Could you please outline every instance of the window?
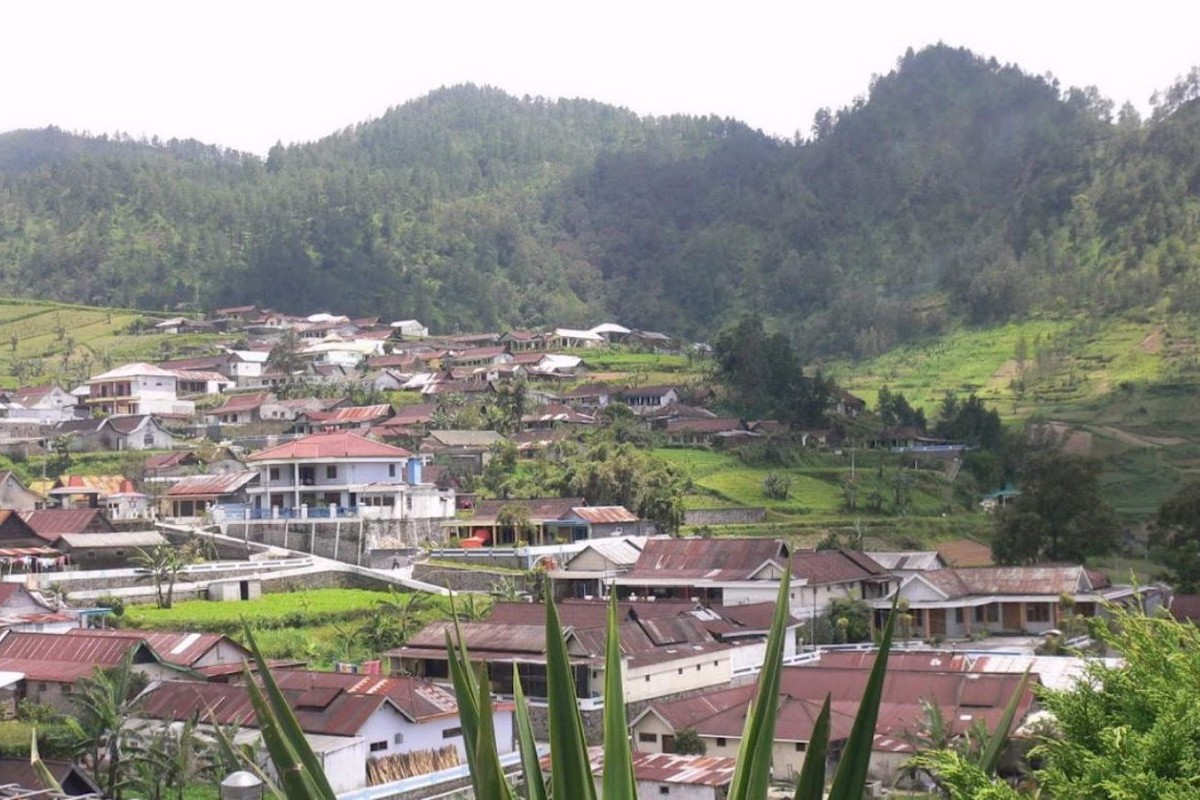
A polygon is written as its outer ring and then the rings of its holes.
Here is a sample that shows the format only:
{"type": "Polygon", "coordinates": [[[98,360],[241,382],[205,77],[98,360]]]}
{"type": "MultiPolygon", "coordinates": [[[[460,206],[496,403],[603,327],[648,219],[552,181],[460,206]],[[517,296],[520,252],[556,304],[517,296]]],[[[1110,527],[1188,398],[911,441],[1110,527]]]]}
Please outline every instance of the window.
{"type": "Polygon", "coordinates": [[[677,669],[678,675],[682,675],[683,673],[683,669],[681,668],[677,669]]]}
{"type": "Polygon", "coordinates": [[[40,692],[44,692],[48,690],[48,684],[43,682],[38,684],[38,689],[40,692]]]}
{"type": "Polygon", "coordinates": [[[269,471],[269,480],[274,481],[279,480],[280,475],[280,471],[278,467],[270,467],[268,473],[269,471]]]}
{"type": "Polygon", "coordinates": [[[144,445],[152,445],[155,443],[153,431],[147,431],[144,435],[143,440],[144,445]]]}
{"type": "Polygon", "coordinates": [[[651,680],[651,676],[647,675],[645,677],[645,682],[650,682],[651,680]]]}
{"type": "Polygon", "coordinates": [[[670,791],[670,787],[663,785],[659,785],[658,790],[660,795],[668,795],[670,791]]]}
{"type": "Polygon", "coordinates": [[[638,734],[638,741],[641,743],[657,743],[659,737],[654,733],[647,733],[643,732],[638,734]]]}
{"type": "Polygon", "coordinates": [[[388,471],[389,477],[396,477],[396,463],[392,463],[388,465],[388,471]]]}
{"type": "Polygon", "coordinates": [[[411,511],[413,507],[413,499],[411,495],[405,495],[405,504],[406,510],[411,511]]]}
{"type": "Polygon", "coordinates": [[[326,468],[326,479],[337,479],[337,467],[334,465],[328,465],[326,468]]]}
{"type": "Polygon", "coordinates": [[[698,664],[696,666],[696,671],[701,671],[701,666],[702,665],[698,664]]]}
{"type": "Polygon", "coordinates": [[[716,747],[725,747],[727,743],[727,739],[724,737],[716,737],[716,747]]]}
{"type": "Polygon", "coordinates": [[[60,690],[62,694],[70,694],[72,691],[72,686],[69,684],[60,684],[60,690]]]}
{"type": "Polygon", "coordinates": [[[999,605],[994,603],[987,606],[986,611],[987,622],[999,622],[1000,616],[999,605]]]}
{"type": "Polygon", "coordinates": [[[394,744],[399,745],[404,744],[404,733],[399,732],[394,735],[394,744]]]}
{"type": "Polygon", "coordinates": [[[370,752],[377,752],[384,751],[388,749],[388,744],[386,740],[369,743],[369,748],[370,752]]]}
{"type": "Polygon", "coordinates": [[[795,742],[795,752],[806,752],[806,742],[795,742]]]}
{"type": "Polygon", "coordinates": [[[1026,622],[1032,622],[1045,623],[1050,621],[1050,606],[1046,603],[1026,603],[1026,622]]]}
{"type": "Polygon", "coordinates": [[[960,625],[964,623],[964,610],[961,608],[957,608],[955,611],[955,622],[960,625]]]}
{"type": "Polygon", "coordinates": [[[448,728],[442,731],[442,738],[447,739],[454,738],[462,735],[462,727],[451,727],[453,728],[448,728]]]}

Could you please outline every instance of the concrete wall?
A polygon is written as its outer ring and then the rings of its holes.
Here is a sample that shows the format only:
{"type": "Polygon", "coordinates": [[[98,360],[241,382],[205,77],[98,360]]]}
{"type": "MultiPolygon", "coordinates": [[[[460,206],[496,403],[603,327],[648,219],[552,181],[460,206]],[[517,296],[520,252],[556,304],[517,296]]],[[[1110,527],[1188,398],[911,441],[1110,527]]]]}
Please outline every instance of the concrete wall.
{"type": "Polygon", "coordinates": [[[340,520],[270,520],[254,521],[230,520],[222,524],[222,532],[228,536],[241,539],[245,542],[300,551],[348,563],[365,565],[371,563],[370,550],[395,550],[417,548],[423,543],[441,541],[444,537],[444,530],[437,520],[363,520],[356,517],[340,520]]]}

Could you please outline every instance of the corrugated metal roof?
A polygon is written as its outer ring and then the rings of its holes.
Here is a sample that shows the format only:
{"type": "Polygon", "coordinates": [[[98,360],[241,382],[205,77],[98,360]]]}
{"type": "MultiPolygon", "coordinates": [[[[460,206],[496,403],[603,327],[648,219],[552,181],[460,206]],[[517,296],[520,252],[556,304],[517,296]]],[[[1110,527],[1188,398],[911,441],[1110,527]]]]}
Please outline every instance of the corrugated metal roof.
{"type": "Polygon", "coordinates": [[[171,484],[165,495],[173,498],[184,497],[215,497],[235,493],[259,477],[259,473],[255,471],[242,472],[217,475],[205,475],[187,476],[171,484]]]}
{"type": "Polygon", "coordinates": [[[368,406],[354,406],[335,409],[327,411],[316,411],[308,412],[305,416],[310,420],[316,422],[347,423],[369,421],[390,415],[393,408],[388,404],[377,404],[368,406]]]}
{"type": "Polygon", "coordinates": [[[631,584],[642,578],[680,578],[714,580],[747,580],[766,563],[773,560],[782,567],[786,562],[787,550],[781,541],[764,538],[716,538],[710,539],[693,538],[689,539],[649,539],[634,569],[621,578],[620,582],[631,584]]]}
{"type": "Polygon", "coordinates": [[[389,677],[303,670],[275,670],[273,675],[281,689],[296,691],[309,691],[315,689],[330,689],[355,694],[387,697],[414,722],[457,714],[458,709],[456,700],[453,694],[431,682],[409,677],[389,677]]]}
{"type": "Polygon", "coordinates": [[[639,521],[638,517],[622,506],[575,506],[570,509],[570,513],[592,524],[635,523],[639,521]]]}
{"type": "Polygon", "coordinates": [[[167,544],[167,540],[158,531],[124,531],[109,533],[65,533],[60,535],[59,540],[67,545],[71,549],[110,548],[147,548],[167,544]]]}
{"type": "MultiPolygon", "coordinates": [[[[68,636],[85,636],[108,637],[138,640],[146,643],[159,657],[162,661],[180,666],[191,667],[212,649],[222,643],[241,652],[248,658],[249,654],[243,647],[222,634],[186,632],[158,631],[145,631],[126,629],[74,629],[67,632],[68,636]]],[[[241,661],[236,665],[241,668],[241,661]]]]}
{"type": "Polygon", "coordinates": [[[991,548],[984,544],[965,538],[939,544],[938,551],[947,565],[954,567],[975,567],[990,566],[995,562],[991,548]]]}
{"type": "Polygon", "coordinates": [[[348,431],[314,434],[263,450],[248,456],[247,461],[256,462],[283,461],[296,461],[339,458],[383,458],[406,459],[411,455],[408,450],[377,442],[348,431]]]}
{"type": "MultiPolygon", "coordinates": [[[[731,783],[737,763],[736,759],[724,757],[657,753],[633,753],[633,766],[635,780],[640,781],[681,785],[712,786],[725,786],[731,783]]],[[[603,756],[602,752],[591,759],[591,767],[594,774],[601,775],[603,768],[603,756]]]]}
{"type": "Polygon", "coordinates": [[[35,533],[38,537],[51,542],[57,541],[63,533],[112,532],[113,528],[100,509],[86,508],[84,509],[48,509],[20,512],[20,517],[35,533]]]}
{"type": "Polygon", "coordinates": [[[10,632],[0,642],[0,670],[24,672],[28,679],[38,681],[71,682],[91,674],[96,667],[109,667],[118,665],[130,650],[147,647],[141,640],[116,637],[38,633],[10,632]]]}
{"type": "Polygon", "coordinates": [[[233,413],[245,411],[251,411],[259,408],[272,397],[269,393],[254,393],[251,394],[228,395],[221,406],[207,411],[206,415],[217,415],[225,413],[233,413]]]}

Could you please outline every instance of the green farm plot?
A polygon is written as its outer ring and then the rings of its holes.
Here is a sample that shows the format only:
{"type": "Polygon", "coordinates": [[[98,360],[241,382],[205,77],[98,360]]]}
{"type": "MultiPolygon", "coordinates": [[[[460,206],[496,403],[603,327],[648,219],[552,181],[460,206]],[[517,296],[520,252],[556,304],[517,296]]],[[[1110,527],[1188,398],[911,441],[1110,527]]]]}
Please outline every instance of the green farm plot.
{"type": "Polygon", "coordinates": [[[235,603],[222,603],[199,600],[178,602],[170,610],[143,605],[127,607],[123,618],[129,626],[137,628],[219,632],[227,633],[240,630],[243,617],[256,629],[296,628],[365,616],[374,611],[380,603],[391,598],[390,593],[370,590],[331,588],[282,593],[266,594],[257,599],[235,603]]]}

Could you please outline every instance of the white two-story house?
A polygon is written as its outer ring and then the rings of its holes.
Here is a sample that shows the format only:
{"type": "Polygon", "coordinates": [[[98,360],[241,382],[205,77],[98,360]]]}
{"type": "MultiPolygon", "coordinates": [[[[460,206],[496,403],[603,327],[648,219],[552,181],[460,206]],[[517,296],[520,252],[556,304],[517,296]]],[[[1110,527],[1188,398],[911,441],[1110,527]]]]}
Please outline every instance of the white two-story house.
{"type": "Polygon", "coordinates": [[[150,414],[184,416],[192,416],[195,410],[194,403],[177,398],[178,378],[175,373],[144,362],[124,365],[91,378],[87,381],[88,389],[86,405],[93,413],[98,412],[104,415],[129,415],[150,414]]]}
{"type": "Polygon", "coordinates": [[[343,431],[308,435],[249,455],[246,464],[259,471],[259,483],[246,489],[253,510],[260,515],[305,516],[319,509],[392,519],[444,519],[453,517],[455,512],[454,493],[423,482],[421,460],[405,449],[381,443],[351,432],[343,431]]]}

